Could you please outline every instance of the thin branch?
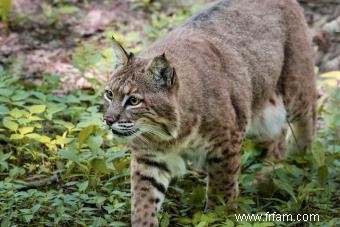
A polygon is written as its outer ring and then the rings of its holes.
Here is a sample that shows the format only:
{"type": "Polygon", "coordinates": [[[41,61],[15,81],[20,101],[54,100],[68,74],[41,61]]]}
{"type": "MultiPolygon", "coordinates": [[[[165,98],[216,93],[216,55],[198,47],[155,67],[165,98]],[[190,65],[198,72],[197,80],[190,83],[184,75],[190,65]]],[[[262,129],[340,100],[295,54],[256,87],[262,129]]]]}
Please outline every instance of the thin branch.
{"type": "Polygon", "coordinates": [[[41,179],[34,181],[24,183],[23,185],[18,188],[18,190],[26,190],[36,188],[43,186],[59,183],[60,181],[58,177],[58,175],[53,175],[53,176],[41,179]]]}

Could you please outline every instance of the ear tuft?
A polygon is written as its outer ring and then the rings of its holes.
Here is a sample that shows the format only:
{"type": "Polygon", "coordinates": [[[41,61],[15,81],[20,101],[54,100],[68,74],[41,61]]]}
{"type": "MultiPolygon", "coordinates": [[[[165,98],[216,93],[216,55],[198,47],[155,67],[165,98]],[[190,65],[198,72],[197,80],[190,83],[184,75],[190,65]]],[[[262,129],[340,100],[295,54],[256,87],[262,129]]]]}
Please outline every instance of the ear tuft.
{"type": "Polygon", "coordinates": [[[133,58],[133,54],[132,53],[128,54],[127,52],[119,42],[112,36],[113,44],[113,49],[116,60],[116,65],[115,67],[116,69],[120,67],[128,64],[129,60],[130,60],[133,58]]]}
{"type": "Polygon", "coordinates": [[[175,71],[173,67],[170,64],[165,55],[165,53],[162,54],[153,58],[150,64],[148,69],[152,75],[155,81],[160,85],[164,87],[172,87],[175,81],[175,71]]]}

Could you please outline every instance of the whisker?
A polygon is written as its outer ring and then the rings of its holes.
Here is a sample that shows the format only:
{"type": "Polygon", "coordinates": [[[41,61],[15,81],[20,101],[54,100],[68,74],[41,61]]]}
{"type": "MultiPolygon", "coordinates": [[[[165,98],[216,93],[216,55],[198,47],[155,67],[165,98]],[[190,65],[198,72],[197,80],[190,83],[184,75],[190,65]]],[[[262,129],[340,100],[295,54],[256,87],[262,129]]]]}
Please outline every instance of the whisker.
{"type": "Polygon", "coordinates": [[[139,124],[140,127],[142,131],[150,133],[159,137],[163,139],[167,139],[172,136],[168,134],[165,130],[160,127],[148,124],[139,124]]]}

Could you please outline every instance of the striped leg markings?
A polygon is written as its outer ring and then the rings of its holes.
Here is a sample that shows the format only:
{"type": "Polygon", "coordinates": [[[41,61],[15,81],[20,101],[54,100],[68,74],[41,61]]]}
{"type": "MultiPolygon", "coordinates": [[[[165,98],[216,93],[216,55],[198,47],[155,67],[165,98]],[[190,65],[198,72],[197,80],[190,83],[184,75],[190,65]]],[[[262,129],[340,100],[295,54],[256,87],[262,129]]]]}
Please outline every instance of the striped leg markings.
{"type": "Polygon", "coordinates": [[[131,171],[131,188],[132,196],[131,209],[132,213],[131,222],[133,227],[142,226],[158,226],[158,222],[156,214],[160,209],[168,186],[171,179],[171,172],[166,162],[162,160],[158,159],[156,155],[136,155],[132,154],[131,171]]]}
{"type": "Polygon", "coordinates": [[[160,192],[163,194],[165,194],[166,190],[165,186],[161,183],[160,183],[153,177],[142,175],[141,174],[140,179],[143,181],[147,181],[155,188],[160,192]]]}
{"type": "Polygon", "coordinates": [[[171,174],[171,172],[166,164],[166,163],[160,161],[156,161],[150,158],[144,157],[137,157],[137,162],[140,163],[141,163],[150,167],[152,167],[157,168],[170,174],[171,174]]]}
{"type": "Polygon", "coordinates": [[[218,143],[218,147],[215,147],[214,151],[208,154],[206,161],[208,172],[207,199],[207,208],[213,208],[218,202],[219,197],[223,197],[226,202],[234,198],[238,195],[238,176],[240,168],[240,163],[241,157],[240,153],[241,149],[241,138],[238,143],[233,142],[233,143],[226,139],[224,144],[218,143]]]}

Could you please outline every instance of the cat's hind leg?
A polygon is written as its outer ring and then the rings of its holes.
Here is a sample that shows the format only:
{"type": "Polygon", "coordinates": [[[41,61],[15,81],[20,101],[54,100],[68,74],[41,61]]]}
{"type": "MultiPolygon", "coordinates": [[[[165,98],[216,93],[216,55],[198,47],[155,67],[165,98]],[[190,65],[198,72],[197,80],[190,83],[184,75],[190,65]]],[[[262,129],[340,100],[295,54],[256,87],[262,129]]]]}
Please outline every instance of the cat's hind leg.
{"type": "Polygon", "coordinates": [[[280,78],[278,82],[278,88],[282,96],[287,112],[287,116],[288,120],[292,126],[292,132],[289,140],[288,147],[288,152],[303,152],[307,150],[311,143],[315,133],[316,111],[316,102],[317,98],[316,79],[314,69],[314,53],[311,36],[302,11],[298,6],[294,8],[287,8],[287,15],[289,20],[294,20],[294,23],[288,23],[287,26],[288,31],[284,52],[285,58],[280,78]]]}
{"type": "Polygon", "coordinates": [[[287,146],[286,144],[287,132],[289,128],[287,121],[287,112],[281,96],[275,93],[268,101],[263,109],[261,113],[259,113],[252,119],[251,123],[248,128],[247,133],[247,137],[251,139],[255,145],[256,149],[262,152],[261,155],[264,166],[256,173],[256,177],[253,183],[256,185],[268,185],[268,180],[271,179],[267,177],[272,170],[278,166],[278,162],[286,157],[286,150],[287,146]]]}
{"type": "Polygon", "coordinates": [[[271,161],[280,160],[284,158],[286,154],[286,136],[288,127],[287,120],[287,112],[285,107],[281,96],[275,94],[270,98],[261,112],[254,116],[247,130],[247,137],[253,140],[257,148],[262,150],[265,154],[267,160],[271,161]]]}

